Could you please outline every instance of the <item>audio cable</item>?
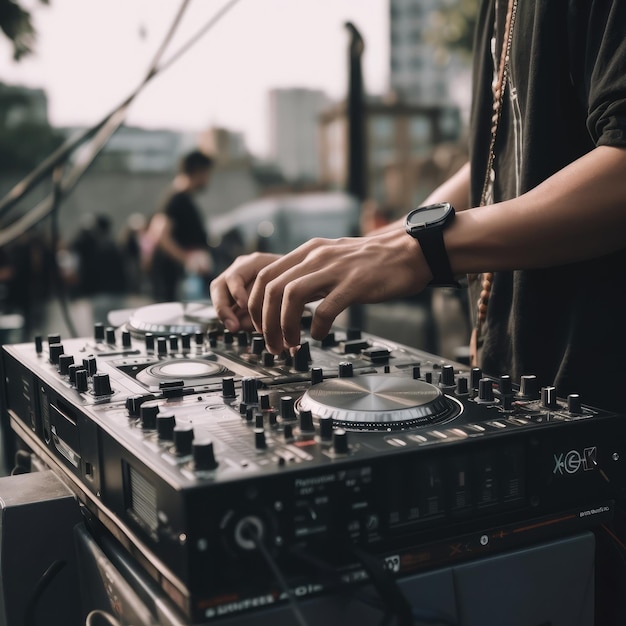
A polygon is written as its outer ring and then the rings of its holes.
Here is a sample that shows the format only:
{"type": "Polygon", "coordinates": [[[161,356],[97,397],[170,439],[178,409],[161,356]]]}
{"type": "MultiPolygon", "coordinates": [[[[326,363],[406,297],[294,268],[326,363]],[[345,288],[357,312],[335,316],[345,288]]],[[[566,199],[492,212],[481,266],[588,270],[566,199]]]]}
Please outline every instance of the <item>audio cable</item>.
{"type": "Polygon", "coordinates": [[[87,616],[85,622],[85,626],[122,626],[121,622],[108,612],[100,610],[91,610],[87,616]]]}
{"type": "Polygon", "coordinates": [[[289,585],[276,561],[272,556],[264,543],[257,527],[253,524],[248,522],[242,528],[242,535],[254,543],[255,547],[261,555],[272,572],[282,591],[286,594],[288,601],[297,623],[300,626],[308,626],[308,623],[301,611],[300,607],[295,595],[289,585]]]}
{"type": "Polygon", "coordinates": [[[36,622],[35,617],[35,611],[41,597],[54,579],[67,564],[65,560],[54,560],[44,572],[39,579],[36,584],[32,594],[26,606],[24,613],[24,626],[35,626],[36,622]]]}

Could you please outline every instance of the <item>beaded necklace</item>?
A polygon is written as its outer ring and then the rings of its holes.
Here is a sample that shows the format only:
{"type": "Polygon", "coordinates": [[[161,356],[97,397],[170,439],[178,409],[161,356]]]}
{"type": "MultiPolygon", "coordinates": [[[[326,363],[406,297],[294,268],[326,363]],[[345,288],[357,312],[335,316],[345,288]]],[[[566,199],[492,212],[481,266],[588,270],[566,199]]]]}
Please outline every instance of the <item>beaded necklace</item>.
{"type": "MultiPolygon", "coordinates": [[[[488,199],[492,191],[495,178],[494,162],[495,158],[495,146],[498,128],[502,113],[510,69],[510,53],[514,29],[518,0],[509,0],[507,10],[504,33],[500,55],[497,77],[493,85],[493,110],[490,141],[486,171],[481,195],[480,206],[488,205],[488,199]]],[[[480,275],[472,275],[469,279],[474,281],[481,280],[481,291],[477,302],[476,321],[470,342],[470,354],[472,365],[478,365],[478,350],[481,340],[482,326],[486,319],[487,311],[493,280],[493,272],[485,272],[480,275]]]]}

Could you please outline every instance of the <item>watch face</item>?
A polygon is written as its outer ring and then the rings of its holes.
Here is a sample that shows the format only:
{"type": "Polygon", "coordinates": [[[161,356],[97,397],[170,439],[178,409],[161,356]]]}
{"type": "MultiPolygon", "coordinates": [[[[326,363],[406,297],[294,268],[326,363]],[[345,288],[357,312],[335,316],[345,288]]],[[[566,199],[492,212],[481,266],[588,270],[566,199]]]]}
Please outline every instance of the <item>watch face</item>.
{"type": "Polygon", "coordinates": [[[407,217],[407,228],[422,228],[435,225],[444,222],[449,215],[453,213],[453,209],[449,203],[440,203],[418,208],[409,213],[407,217]]]}

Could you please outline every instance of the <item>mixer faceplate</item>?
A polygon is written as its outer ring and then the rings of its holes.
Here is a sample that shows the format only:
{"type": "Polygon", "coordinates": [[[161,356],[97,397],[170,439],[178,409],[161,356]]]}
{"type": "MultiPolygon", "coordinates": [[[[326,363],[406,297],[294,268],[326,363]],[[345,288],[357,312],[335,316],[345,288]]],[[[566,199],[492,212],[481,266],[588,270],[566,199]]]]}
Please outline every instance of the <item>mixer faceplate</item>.
{"type": "Polygon", "coordinates": [[[310,410],[316,418],[331,417],[335,425],[350,430],[393,430],[417,427],[449,420],[461,413],[461,408],[456,401],[443,394],[439,388],[426,382],[397,375],[362,375],[348,378],[330,379],[313,386],[307,390],[298,403],[298,410],[310,410]]]}

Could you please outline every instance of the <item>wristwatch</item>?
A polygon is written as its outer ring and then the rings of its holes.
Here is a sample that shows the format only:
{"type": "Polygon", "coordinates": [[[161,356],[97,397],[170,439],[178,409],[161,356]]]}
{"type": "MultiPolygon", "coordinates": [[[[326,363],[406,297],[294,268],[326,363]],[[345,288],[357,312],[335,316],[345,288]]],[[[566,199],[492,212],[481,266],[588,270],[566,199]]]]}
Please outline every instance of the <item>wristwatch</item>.
{"type": "Polygon", "coordinates": [[[451,204],[446,202],[424,206],[414,209],[407,215],[405,227],[407,233],[416,239],[419,243],[425,258],[433,275],[430,285],[435,286],[449,286],[460,287],[459,283],[455,280],[444,243],[443,230],[454,220],[455,212],[451,204]]]}

